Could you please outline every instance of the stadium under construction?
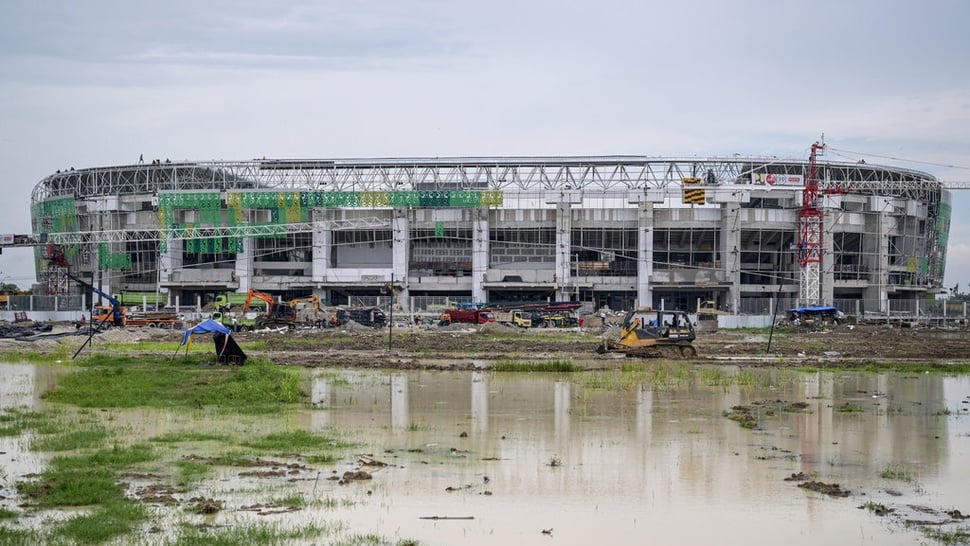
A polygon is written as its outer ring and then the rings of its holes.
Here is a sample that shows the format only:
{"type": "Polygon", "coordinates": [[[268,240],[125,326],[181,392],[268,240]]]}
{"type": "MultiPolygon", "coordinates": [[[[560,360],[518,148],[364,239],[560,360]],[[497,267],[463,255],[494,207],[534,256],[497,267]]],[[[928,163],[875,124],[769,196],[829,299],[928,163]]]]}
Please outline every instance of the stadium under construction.
{"type": "Polygon", "coordinates": [[[175,162],[160,160],[129,165],[63,170],[42,179],[33,190],[31,208],[39,283],[54,295],[78,290],[64,281],[65,270],[112,294],[158,294],[170,304],[203,305],[222,293],[257,290],[286,299],[314,294],[334,305],[392,297],[405,309],[423,310],[445,302],[576,301],[617,309],[646,306],[696,310],[702,300],[730,313],[765,313],[772,297],[784,304],[835,304],[853,311],[886,312],[942,291],[950,216],[950,194],[942,183],[925,172],[856,162],[816,162],[814,151],[805,161],[742,157],[691,159],[632,156],[348,159],[175,162]]]}

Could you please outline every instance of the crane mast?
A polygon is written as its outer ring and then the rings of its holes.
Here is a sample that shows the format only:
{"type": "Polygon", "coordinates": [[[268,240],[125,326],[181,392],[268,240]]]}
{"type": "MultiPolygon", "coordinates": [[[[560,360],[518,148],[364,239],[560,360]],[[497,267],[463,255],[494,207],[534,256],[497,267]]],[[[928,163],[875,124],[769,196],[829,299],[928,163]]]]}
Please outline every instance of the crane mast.
{"type": "Polygon", "coordinates": [[[824,144],[815,141],[811,148],[809,163],[802,196],[802,206],[798,213],[798,225],[797,258],[800,268],[799,291],[799,304],[804,305],[821,305],[821,272],[823,237],[823,212],[819,203],[819,185],[816,159],[819,152],[824,149],[824,144]]]}

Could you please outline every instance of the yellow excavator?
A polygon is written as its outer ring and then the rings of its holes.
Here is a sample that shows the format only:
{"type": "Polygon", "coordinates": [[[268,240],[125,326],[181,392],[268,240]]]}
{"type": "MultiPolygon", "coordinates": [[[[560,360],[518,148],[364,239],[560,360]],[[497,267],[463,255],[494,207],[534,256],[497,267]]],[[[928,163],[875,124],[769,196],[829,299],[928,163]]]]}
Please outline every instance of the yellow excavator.
{"type": "Polygon", "coordinates": [[[629,311],[620,327],[618,335],[605,335],[602,344],[596,349],[599,354],[620,353],[631,357],[650,358],[687,359],[697,356],[697,352],[692,342],[696,337],[694,328],[687,313],[680,311],[656,310],[648,308],[640,308],[629,311]]]}

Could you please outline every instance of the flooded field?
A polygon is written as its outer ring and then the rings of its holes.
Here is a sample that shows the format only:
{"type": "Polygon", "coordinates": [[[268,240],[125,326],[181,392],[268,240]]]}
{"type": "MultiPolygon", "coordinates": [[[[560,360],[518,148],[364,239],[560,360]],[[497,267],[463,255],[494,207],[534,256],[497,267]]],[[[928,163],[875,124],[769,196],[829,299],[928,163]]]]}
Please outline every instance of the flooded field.
{"type": "MultiPolygon", "coordinates": [[[[553,374],[446,371],[306,370],[311,405],[283,416],[226,418],[200,413],[137,409],[95,412],[135,441],[179,431],[229,431],[252,435],[286,429],[338,435],[358,445],[333,464],[310,464],[289,474],[252,473],[228,466],[183,497],[200,496],[220,501],[224,508],[206,516],[159,508],[151,541],[162,544],[172,539],[167,527],[190,518],[216,526],[270,521],[282,528],[314,523],[332,530],[330,537],[307,539],[306,544],[344,543],[347,536],[372,536],[372,543],[441,545],[626,543],[768,545],[933,543],[933,533],[961,533],[963,514],[970,513],[970,377],[935,374],[877,374],[652,364],[637,370],[553,374]],[[313,501],[295,510],[258,510],[267,500],[293,495],[313,501]],[[363,468],[372,479],[328,479],[363,468]],[[387,465],[361,467],[361,453],[387,465]]],[[[45,410],[40,395],[57,377],[52,366],[4,364],[0,366],[0,409],[23,407],[45,410]]],[[[25,436],[0,438],[3,507],[14,510],[20,500],[13,484],[46,465],[46,454],[29,451],[25,436]]],[[[59,516],[37,511],[22,517],[24,525],[59,516]]],[[[205,457],[214,447],[199,444],[190,454],[205,457]]]]}

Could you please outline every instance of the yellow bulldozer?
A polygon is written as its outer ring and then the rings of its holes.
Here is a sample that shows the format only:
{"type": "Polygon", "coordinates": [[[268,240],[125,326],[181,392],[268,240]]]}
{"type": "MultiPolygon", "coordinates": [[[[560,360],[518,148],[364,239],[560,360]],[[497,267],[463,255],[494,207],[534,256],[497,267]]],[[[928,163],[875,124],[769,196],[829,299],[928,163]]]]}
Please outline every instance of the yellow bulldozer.
{"type": "Polygon", "coordinates": [[[652,358],[687,359],[697,356],[697,352],[692,342],[696,337],[694,328],[687,313],[680,311],[656,310],[648,308],[640,308],[629,311],[620,327],[618,334],[614,332],[605,334],[602,343],[596,350],[599,354],[620,353],[631,357],[652,358]]]}

